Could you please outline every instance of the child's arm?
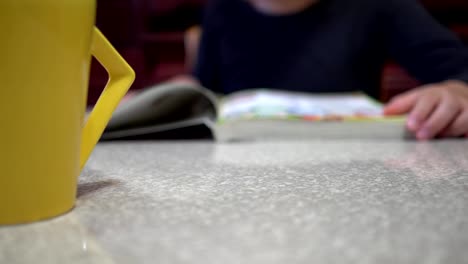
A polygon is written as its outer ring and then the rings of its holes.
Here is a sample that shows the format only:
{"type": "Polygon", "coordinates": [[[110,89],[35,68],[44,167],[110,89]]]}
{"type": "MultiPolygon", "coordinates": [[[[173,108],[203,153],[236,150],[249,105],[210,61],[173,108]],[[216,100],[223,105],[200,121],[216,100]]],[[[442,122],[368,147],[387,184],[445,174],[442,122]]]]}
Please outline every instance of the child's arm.
{"type": "Polygon", "coordinates": [[[408,114],[408,128],[415,133],[416,137],[421,140],[433,138],[437,136],[468,136],[468,51],[466,47],[454,34],[435,21],[431,16],[417,1],[399,0],[388,0],[385,5],[385,29],[389,51],[393,57],[416,77],[426,85],[399,96],[392,100],[386,108],[386,113],[391,115],[396,114],[408,114]]]}

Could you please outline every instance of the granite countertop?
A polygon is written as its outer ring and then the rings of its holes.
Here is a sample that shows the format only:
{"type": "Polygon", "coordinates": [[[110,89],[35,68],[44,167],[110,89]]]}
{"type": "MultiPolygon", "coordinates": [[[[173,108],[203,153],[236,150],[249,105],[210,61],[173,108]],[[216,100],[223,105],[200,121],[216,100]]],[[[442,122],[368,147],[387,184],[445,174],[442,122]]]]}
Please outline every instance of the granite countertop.
{"type": "Polygon", "coordinates": [[[397,140],[339,140],[221,144],[209,142],[133,142],[105,143],[98,146],[79,180],[78,197],[75,209],[66,215],[50,220],[27,225],[0,227],[0,263],[224,263],[468,263],[468,141],[448,140],[426,143],[397,140]]]}

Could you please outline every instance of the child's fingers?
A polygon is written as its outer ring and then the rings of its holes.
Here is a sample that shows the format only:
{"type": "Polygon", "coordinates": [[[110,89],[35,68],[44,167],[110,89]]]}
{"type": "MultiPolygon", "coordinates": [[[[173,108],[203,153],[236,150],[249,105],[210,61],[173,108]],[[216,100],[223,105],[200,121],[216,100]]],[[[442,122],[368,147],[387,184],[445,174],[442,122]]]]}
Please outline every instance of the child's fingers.
{"type": "Polygon", "coordinates": [[[460,113],[446,130],[443,134],[443,136],[451,136],[455,137],[462,136],[466,134],[468,137],[468,109],[466,109],[460,113]]]}
{"type": "MultiPolygon", "coordinates": [[[[429,115],[427,119],[422,126],[417,132],[416,137],[422,140],[430,139],[434,137],[438,134],[452,122],[457,116],[460,113],[461,107],[457,100],[451,97],[449,97],[438,101],[437,105],[434,111],[429,115]]],[[[422,114],[429,112],[429,105],[423,111],[427,111],[422,114]]]]}
{"type": "Polygon", "coordinates": [[[417,98],[417,100],[408,117],[407,125],[410,130],[414,132],[420,129],[423,124],[424,124],[436,107],[439,102],[439,97],[432,94],[426,94],[417,98]]]}
{"type": "Polygon", "coordinates": [[[415,91],[407,93],[398,96],[391,100],[386,106],[384,110],[384,114],[387,115],[399,115],[408,113],[413,107],[418,99],[419,93],[418,91],[415,91]]]}

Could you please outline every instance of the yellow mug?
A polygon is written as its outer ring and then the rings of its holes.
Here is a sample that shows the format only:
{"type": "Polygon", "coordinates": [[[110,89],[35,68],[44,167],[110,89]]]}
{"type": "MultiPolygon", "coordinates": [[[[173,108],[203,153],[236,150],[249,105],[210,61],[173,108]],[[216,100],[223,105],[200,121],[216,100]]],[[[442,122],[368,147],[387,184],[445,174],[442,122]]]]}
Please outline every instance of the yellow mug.
{"type": "Polygon", "coordinates": [[[0,135],[0,224],[10,224],[25,223],[57,216],[72,209],[76,200],[77,178],[92,150],[98,141],[114,110],[133,82],[135,75],[131,68],[94,25],[96,4],[95,0],[0,0],[0,86],[1,90],[0,105],[1,124],[0,135]],[[109,73],[109,80],[98,102],[84,125],[91,55],[95,57],[109,73]]]}

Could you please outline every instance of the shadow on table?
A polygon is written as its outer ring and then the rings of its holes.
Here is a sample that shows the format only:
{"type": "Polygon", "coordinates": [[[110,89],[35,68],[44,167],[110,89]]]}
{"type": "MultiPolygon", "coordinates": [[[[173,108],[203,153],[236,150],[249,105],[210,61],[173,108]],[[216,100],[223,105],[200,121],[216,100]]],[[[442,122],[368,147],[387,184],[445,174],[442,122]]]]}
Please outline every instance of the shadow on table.
{"type": "Polygon", "coordinates": [[[98,191],[102,189],[111,187],[120,184],[119,181],[115,180],[104,180],[102,181],[83,183],[78,184],[77,197],[78,198],[80,198],[88,195],[98,191]]]}

